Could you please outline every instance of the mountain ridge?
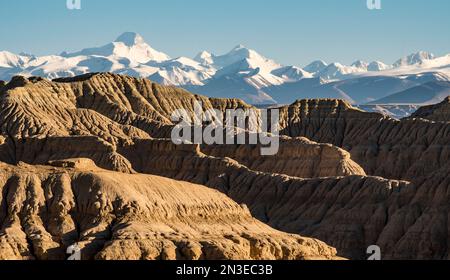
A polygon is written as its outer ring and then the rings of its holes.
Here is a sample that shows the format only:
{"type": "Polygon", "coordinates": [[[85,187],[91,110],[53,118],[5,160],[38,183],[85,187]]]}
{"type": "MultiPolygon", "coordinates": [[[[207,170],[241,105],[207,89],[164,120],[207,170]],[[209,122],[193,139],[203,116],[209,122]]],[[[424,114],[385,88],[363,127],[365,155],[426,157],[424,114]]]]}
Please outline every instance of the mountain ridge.
{"type": "MultiPolygon", "coordinates": [[[[46,77],[51,79],[76,76],[92,72],[107,72],[149,78],[161,84],[178,86],[214,97],[239,97],[249,103],[258,104],[282,104],[291,103],[300,98],[344,98],[357,104],[364,104],[407,89],[402,87],[398,92],[388,84],[374,83],[383,77],[402,79],[407,75],[418,81],[413,87],[429,81],[419,81],[426,72],[436,72],[450,82],[450,55],[437,57],[430,53],[422,51],[403,57],[390,66],[380,61],[366,62],[358,60],[349,66],[337,62],[327,63],[318,59],[303,68],[293,65],[283,65],[254,51],[240,44],[221,56],[203,50],[195,58],[181,57],[172,58],[168,55],[152,48],[141,35],[133,32],[124,32],[112,42],[99,47],[87,48],[77,52],[43,56],[19,55],[4,51],[0,53],[0,80],[8,80],[17,75],[46,77]],[[301,89],[286,85],[320,77],[326,84],[347,81],[358,83],[362,79],[373,79],[372,88],[380,93],[376,96],[368,95],[363,98],[355,98],[350,92],[340,88],[338,94],[328,85],[323,86],[321,94],[303,96],[298,93],[301,89]],[[283,87],[291,88],[289,95],[281,97],[272,96],[272,91],[278,86],[281,92],[283,87]]],[[[315,88],[308,88],[307,91],[314,92],[315,88]]]]}
{"type": "Polygon", "coordinates": [[[385,259],[446,259],[449,251],[447,218],[449,208],[450,166],[448,161],[450,132],[450,122],[430,120],[436,117],[448,119],[448,104],[426,109],[421,117],[396,120],[378,113],[368,113],[353,107],[348,101],[333,99],[303,99],[280,109],[280,148],[278,154],[270,157],[260,157],[258,145],[176,145],[169,140],[173,124],[168,116],[177,108],[192,112],[194,101],[201,101],[205,109],[251,108],[238,99],[215,99],[190,93],[183,89],[160,85],[146,79],[108,73],[92,73],[77,77],[63,78],[52,81],[42,78],[16,77],[0,89],[0,162],[0,215],[0,259],[44,259],[63,258],[66,247],[78,241],[86,259],[302,259],[318,258],[334,259],[336,255],[356,259],[365,259],[367,246],[378,244],[385,259]],[[329,245],[302,235],[321,240],[329,245]]]}

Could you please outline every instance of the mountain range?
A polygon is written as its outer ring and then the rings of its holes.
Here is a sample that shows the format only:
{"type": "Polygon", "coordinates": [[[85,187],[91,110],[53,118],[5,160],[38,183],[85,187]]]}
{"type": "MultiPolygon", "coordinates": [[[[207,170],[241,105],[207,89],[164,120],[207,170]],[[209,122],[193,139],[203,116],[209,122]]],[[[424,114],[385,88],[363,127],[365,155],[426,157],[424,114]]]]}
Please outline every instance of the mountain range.
{"type": "Polygon", "coordinates": [[[205,110],[216,110],[224,114],[229,109],[249,109],[248,105],[237,99],[208,98],[173,86],[164,86],[146,79],[108,73],[93,73],[70,78],[53,79],[16,77],[6,84],[0,84],[0,260],[64,260],[68,247],[78,244],[82,260],[274,260],[342,259],[365,260],[368,246],[375,244],[381,249],[383,260],[441,260],[449,258],[450,166],[450,98],[434,105],[421,107],[409,118],[395,120],[382,114],[365,112],[342,99],[301,99],[290,105],[279,107],[279,150],[274,156],[261,156],[260,145],[224,145],[174,144],[170,139],[177,122],[171,120],[172,112],[178,109],[194,114],[197,102],[201,102],[205,110]]]}
{"type": "Polygon", "coordinates": [[[153,48],[138,34],[128,31],[118,37],[115,41],[100,47],[87,48],[73,53],[64,52],[58,55],[38,56],[26,54],[16,54],[5,51],[0,51],[0,80],[9,80],[15,75],[47,77],[51,79],[74,76],[94,72],[108,72],[148,78],[160,84],[178,86],[197,93],[213,97],[239,98],[251,104],[287,104],[303,98],[342,98],[353,104],[387,105],[406,104],[423,105],[440,102],[450,93],[450,54],[438,58],[430,53],[421,51],[399,59],[391,65],[380,61],[367,62],[359,60],[349,66],[336,62],[329,64],[321,60],[317,60],[302,68],[294,65],[283,65],[258,53],[242,45],[238,45],[224,55],[216,55],[204,50],[193,58],[183,57],[172,58],[168,55],[153,48]]]}

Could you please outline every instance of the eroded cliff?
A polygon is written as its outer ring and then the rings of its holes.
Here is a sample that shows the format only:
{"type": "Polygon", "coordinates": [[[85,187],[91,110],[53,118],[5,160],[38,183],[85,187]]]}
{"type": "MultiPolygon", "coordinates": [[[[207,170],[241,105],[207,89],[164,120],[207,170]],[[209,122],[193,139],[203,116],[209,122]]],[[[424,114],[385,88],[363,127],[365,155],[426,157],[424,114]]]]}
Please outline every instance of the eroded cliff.
{"type": "Polygon", "coordinates": [[[125,153],[139,172],[154,174],[202,184],[220,190],[239,203],[245,203],[256,218],[278,229],[293,233],[299,233],[320,239],[337,248],[340,256],[356,259],[364,259],[367,248],[372,245],[380,246],[384,259],[448,259],[449,253],[446,238],[450,233],[444,221],[450,206],[450,180],[448,163],[440,169],[413,183],[368,176],[353,176],[306,179],[277,174],[254,171],[234,160],[208,156],[202,153],[197,145],[176,146],[167,141],[144,140],[125,153]]]}
{"type": "Polygon", "coordinates": [[[449,160],[450,126],[444,121],[425,120],[426,116],[398,121],[380,114],[363,112],[340,100],[302,100],[280,109],[282,134],[279,153],[271,157],[260,157],[260,146],[244,145],[214,146],[184,145],[176,146],[167,139],[174,124],[169,119],[173,110],[184,109],[192,115],[196,101],[201,101],[203,109],[250,108],[244,102],[232,99],[211,99],[171,87],[164,87],[147,80],[104,73],[50,81],[44,79],[16,77],[9,83],[0,87],[0,160],[17,166],[1,164],[1,220],[0,254],[1,258],[60,258],[68,244],[79,241],[87,258],[112,259],[196,259],[239,258],[252,259],[335,258],[333,249],[316,240],[302,238],[293,234],[301,234],[319,239],[337,248],[339,255],[359,259],[364,257],[368,245],[381,246],[383,259],[449,259],[447,216],[450,198],[449,160]],[[291,234],[278,232],[253,219],[251,215],[264,223],[291,234]]]}
{"type": "Polygon", "coordinates": [[[1,164],[0,173],[0,200],[1,210],[0,259],[61,259],[65,257],[65,249],[76,242],[82,250],[82,258],[87,259],[125,259],[129,260],[180,259],[194,260],[199,259],[329,259],[336,258],[336,250],[317,240],[284,233],[274,230],[253,218],[245,207],[239,205],[220,193],[202,186],[149,175],[132,175],[102,170],[84,162],[71,165],[69,160],[69,168],[63,168],[20,165],[16,167],[1,164]]]}
{"type": "Polygon", "coordinates": [[[450,96],[449,96],[442,102],[438,104],[420,107],[416,112],[411,115],[411,118],[421,118],[433,121],[444,122],[449,122],[450,120],[450,96]]]}
{"type": "Polygon", "coordinates": [[[406,119],[399,121],[378,113],[370,113],[354,108],[343,100],[300,100],[289,106],[280,109],[282,134],[294,137],[302,136],[321,143],[330,143],[350,152],[353,160],[363,167],[367,174],[381,176],[386,178],[411,180],[425,176],[445,165],[450,155],[450,123],[442,122],[434,122],[422,119],[406,119]]]}

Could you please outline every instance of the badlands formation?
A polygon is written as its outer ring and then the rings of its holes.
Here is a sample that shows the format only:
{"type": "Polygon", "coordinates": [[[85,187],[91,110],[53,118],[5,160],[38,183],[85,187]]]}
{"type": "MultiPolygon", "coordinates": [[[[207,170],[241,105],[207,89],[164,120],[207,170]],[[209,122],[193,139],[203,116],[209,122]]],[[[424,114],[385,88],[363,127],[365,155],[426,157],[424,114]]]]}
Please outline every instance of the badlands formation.
{"type": "Polygon", "coordinates": [[[279,153],[273,156],[260,156],[258,145],[174,145],[169,138],[174,124],[170,119],[171,112],[182,108],[193,114],[195,101],[200,101],[204,109],[221,110],[252,107],[236,99],[215,99],[193,94],[178,88],[159,85],[148,80],[106,73],[99,73],[51,81],[40,78],[15,77],[8,83],[0,84],[0,259],[62,259],[67,246],[78,242],[84,259],[336,259],[340,258],[365,259],[367,246],[379,245],[384,259],[449,259],[448,216],[450,202],[450,148],[450,128],[447,103],[423,108],[410,118],[399,121],[378,113],[366,113],[340,100],[301,100],[280,109],[281,136],[279,153]]]}
{"type": "Polygon", "coordinates": [[[2,229],[0,239],[0,259],[23,259],[56,260],[65,258],[65,248],[77,242],[82,251],[82,259],[114,260],[235,259],[335,259],[336,250],[317,240],[279,232],[253,218],[245,206],[239,205],[219,192],[202,186],[151,175],[119,173],[100,169],[89,159],[51,162],[54,166],[33,166],[22,163],[16,166],[2,164],[0,176],[2,229]]]}
{"type": "Polygon", "coordinates": [[[425,106],[416,111],[411,117],[414,118],[422,118],[427,119],[433,121],[448,121],[450,118],[450,97],[447,97],[444,101],[438,104],[434,105],[425,106]]]}

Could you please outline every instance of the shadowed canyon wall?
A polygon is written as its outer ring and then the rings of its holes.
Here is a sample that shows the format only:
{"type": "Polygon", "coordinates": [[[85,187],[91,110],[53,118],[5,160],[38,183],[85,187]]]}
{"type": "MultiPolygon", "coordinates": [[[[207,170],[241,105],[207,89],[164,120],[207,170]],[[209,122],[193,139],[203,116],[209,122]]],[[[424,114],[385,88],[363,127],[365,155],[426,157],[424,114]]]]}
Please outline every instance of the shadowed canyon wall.
{"type": "Polygon", "coordinates": [[[378,113],[368,113],[352,107],[343,100],[301,100],[289,106],[281,108],[281,122],[282,134],[294,137],[302,136],[321,143],[330,143],[350,152],[352,159],[363,167],[367,174],[385,177],[385,178],[410,180],[427,175],[445,165],[450,157],[450,122],[434,122],[422,119],[406,119],[398,121],[378,113]]]}
{"type": "Polygon", "coordinates": [[[193,114],[195,102],[200,100],[204,109],[251,108],[243,102],[233,99],[211,99],[172,87],[164,87],[147,80],[105,73],[51,81],[38,78],[15,77],[10,83],[0,87],[0,161],[7,163],[2,165],[1,220],[3,236],[0,240],[0,258],[59,258],[64,247],[75,240],[80,241],[88,258],[109,259],[191,259],[206,258],[285,259],[336,258],[335,250],[319,241],[300,237],[296,234],[317,238],[336,248],[338,255],[362,260],[369,245],[380,245],[384,259],[449,259],[448,230],[450,151],[450,127],[440,106],[423,109],[415,117],[399,121],[380,114],[363,112],[340,100],[301,100],[280,110],[282,134],[279,153],[271,157],[260,157],[258,145],[201,146],[197,145],[173,145],[168,138],[173,124],[170,120],[171,111],[182,108],[193,114]],[[270,228],[263,223],[288,233],[282,233],[270,228]]]}

